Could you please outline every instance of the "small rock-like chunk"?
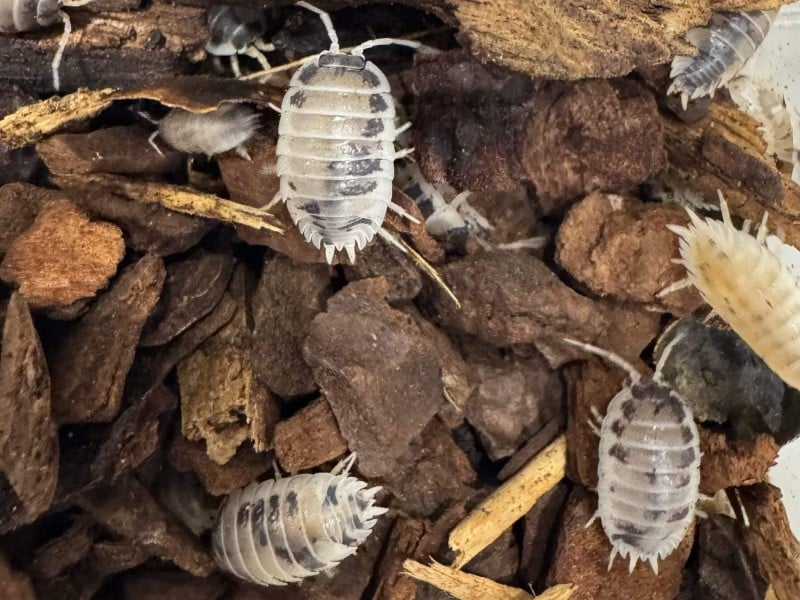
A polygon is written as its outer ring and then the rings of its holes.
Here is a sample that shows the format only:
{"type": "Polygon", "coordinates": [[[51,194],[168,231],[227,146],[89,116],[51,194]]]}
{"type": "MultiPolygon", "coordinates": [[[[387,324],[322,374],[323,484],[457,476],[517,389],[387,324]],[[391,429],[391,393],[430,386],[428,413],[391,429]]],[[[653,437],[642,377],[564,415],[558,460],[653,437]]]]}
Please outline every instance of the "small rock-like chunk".
{"type": "Polygon", "coordinates": [[[671,554],[659,562],[658,576],[654,573],[649,564],[640,561],[632,573],[628,574],[628,561],[617,557],[610,572],[607,567],[612,547],[601,527],[599,520],[589,527],[585,526],[596,510],[596,497],[583,489],[576,486],[569,496],[565,510],[564,520],[558,539],[555,561],[549,573],[549,584],[572,583],[575,587],[570,600],[617,600],[624,598],[643,600],[674,600],[677,596],[681,580],[681,573],[690,553],[694,536],[692,530],[671,554]]]}
{"type": "Polygon", "coordinates": [[[778,434],[783,424],[784,383],[734,331],[717,329],[705,325],[689,314],[672,325],[658,341],[654,357],[657,361],[669,343],[674,342],[661,370],[662,377],[667,384],[680,395],[691,408],[698,422],[728,423],[736,439],[751,439],[759,433],[778,434]]]}
{"type": "Polygon", "coordinates": [[[703,303],[695,288],[687,288],[659,299],[655,295],[670,284],[684,277],[685,271],[682,266],[672,264],[670,260],[678,255],[678,238],[665,227],[669,224],[685,225],[688,216],[678,206],[662,204],[646,204],[630,198],[597,192],[589,195],[571,208],[558,231],[556,260],[572,275],[602,297],[609,295],[620,300],[664,306],[683,313],[696,309],[703,303]]]}
{"type": "Polygon", "coordinates": [[[325,398],[319,398],[288,419],[278,423],[275,432],[275,454],[283,469],[292,474],[315,467],[341,456],[347,451],[347,443],[340,433],[333,412],[325,398]]]}
{"type": "Polygon", "coordinates": [[[58,199],[63,199],[64,195],[56,191],[38,187],[24,183],[12,183],[0,187],[0,252],[7,252],[13,241],[33,224],[36,215],[47,202],[58,199]]]}
{"type": "Polygon", "coordinates": [[[578,294],[566,285],[541,261],[524,253],[501,251],[491,251],[467,257],[440,267],[439,271],[463,305],[459,310],[449,298],[436,290],[428,291],[427,296],[439,322],[447,328],[476,336],[485,341],[500,347],[533,342],[540,338],[570,336],[588,341],[594,340],[605,328],[605,317],[594,302],[578,294]]]}
{"type": "Polygon", "coordinates": [[[19,293],[14,293],[8,304],[2,339],[2,355],[0,359],[0,468],[11,489],[0,492],[0,503],[4,507],[0,516],[0,532],[34,520],[49,507],[55,493],[58,474],[59,448],[56,427],[51,416],[51,384],[45,357],[26,302],[19,293]],[[7,494],[11,497],[3,498],[7,494]]]}
{"type": "Polygon", "coordinates": [[[351,283],[329,300],[327,312],[320,314],[312,321],[304,348],[304,355],[335,415],[341,432],[351,450],[359,454],[359,472],[368,477],[384,476],[396,469],[397,460],[443,405],[440,353],[411,315],[391,308],[384,300],[389,288],[384,278],[376,278],[351,283]]]}
{"type": "Polygon", "coordinates": [[[50,204],[39,213],[31,227],[13,241],[0,267],[0,278],[7,282],[18,284],[20,292],[32,306],[37,308],[66,307],[80,300],[92,297],[105,286],[116,271],[117,266],[124,256],[125,248],[121,231],[113,224],[101,222],[93,222],[70,202],[59,200],[50,204]]]}
{"type": "Polygon", "coordinates": [[[345,264],[344,269],[345,275],[349,282],[374,277],[384,276],[391,285],[386,300],[391,305],[412,301],[418,295],[422,288],[422,280],[424,276],[416,265],[408,260],[406,256],[396,248],[387,244],[382,243],[371,245],[359,254],[355,265],[345,264]]]}
{"type": "Polygon", "coordinates": [[[109,291],[102,295],[86,315],[70,327],[66,334],[47,352],[53,384],[53,412],[58,423],[73,423],[91,421],[107,422],[114,418],[119,411],[125,380],[132,363],[141,331],[160,295],[165,276],[165,269],[162,261],[158,256],[148,255],[124,270],[109,291]]]}
{"type": "Polygon", "coordinates": [[[47,167],[53,173],[59,175],[80,175],[94,173],[133,174],[158,174],[173,171],[180,167],[182,158],[180,153],[167,149],[160,155],[148,142],[148,132],[140,126],[121,126],[100,129],[89,133],[72,134],[66,133],[52,136],[38,143],[35,148],[47,167]]]}
{"type": "Polygon", "coordinates": [[[167,274],[162,297],[156,310],[145,326],[140,342],[140,346],[156,346],[165,344],[211,312],[220,300],[226,288],[232,272],[234,262],[230,251],[215,251],[199,248],[181,259],[167,265],[167,274]]]}
{"type": "Polygon", "coordinates": [[[655,99],[643,86],[631,80],[590,80],[573,84],[561,90],[553,104],[535,112],[524,127],[522,155],[523,171],[536,187],[537,195],[546,213],[558,211],[566,203],[587,192],[602,189],[615,190],[633,187],[648,179],[666,166],[666,154],[663,128],[655,99]]]}
{"type": "Polygon", "coordinates": [[[281,396],[293,396],[311,393],[317,388],[311,370],[302,357],[302,346],[312,319],[323,310],[327,299],[331,294],[331,275],[328,266],[302,264],[283,256],[277,256],[265,262],[259,285],[251,301],[254,324],[253,336],[254,368],[259,379],[272,391],[281,396]]]}
{"type": "Polygon", "coordinates": [[[767,480],[767,472],[776,459],[779,448],[772,436],[768,434],[760,434],[751,439],[736,442],[727,438],[724,434],[713,432],[700,427],[700,449],[702,454],[700,492],[707,495],[713,495],[720,490],[731,487],[751,484],[767,480]]]}
{"type": "Polygon", "coordinates": [[[527,359],[503,358],[498,352],[466,361],[478,382],[465,407],[466,418],[479,434],[481,441],[491,460],[498,460],[512,455],[523,443],[552,419],[561,414],[563,390],[558,373],[550,369],[538,353],[527,359]]]}
{"type": "Polygon", "coordinates": [[[61,535],[49,541],[36,550],[35,557],[30,567],[30,572],[38,579],[49,579],[57,576],[86,557],[92,549],[97,528],[91,524],[91,520],[84,517],[78,519],[61,535]]]}

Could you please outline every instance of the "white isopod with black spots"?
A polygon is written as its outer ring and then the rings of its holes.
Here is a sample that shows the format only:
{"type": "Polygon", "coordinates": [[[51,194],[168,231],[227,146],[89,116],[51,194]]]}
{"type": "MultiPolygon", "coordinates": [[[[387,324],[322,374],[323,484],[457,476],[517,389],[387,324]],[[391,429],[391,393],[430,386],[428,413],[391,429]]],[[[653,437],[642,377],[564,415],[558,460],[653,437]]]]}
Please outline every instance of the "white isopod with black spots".
{"type": "Polygon", "coordinates": [[[254,483],[229,495],[222,505],[213,533],[213,554],[218,565],[226,571],[246,580],[262,585],[281,586],[297,582],[333,568],[346,558],[354,554],[359,546],[370,534],[378,519],[387,509],[375,505],[374,500],[381,487],[368,488],[368,484],[348,474],[356,455],[351,455],[329,473],[305,474],[254,483]]]}
{"type": "Polygon", "coordinates": [[[678,56],[673,61],[670,75],[673,81],[667,93],[680,93],[684,110],[689,100],[708,95],[713,96],[717,89],[723,87],[734,78],[752,56],[764,40],[777,13],[775,10],[764,11],[732,12],[714,13],[709,27],[691,29],[687,34],[687,38],[699,49],[696,57],[678,56]]]}
{"type": "Polygon", "coordinates": [[[379,39],[365,42],[348,53],[340,52],[337,36],[328,14],[304,1],[296,4],[318,13],[325,24],[331,43],[329,50],[309,60],[295,73],[282,103],[277,150],[277,173],[280,178],[280,190],[267,208],[280,200],[284,201],[292,219],[306,240],[318,248],[323,248],[328,262],[333,260],[335,252],[344,250],[353,263],[356,249],[360,250],[381,231],[387,208],[406,216],[405,210],[391,202],[395,160],[408,155],[411,149],[395,151],[395,139],[404,129],[395,127],[395,105],[388,80],[382,71],[363,56],[364,50],[377,45],[398,44],[416,48],[420,44],[403,40],[379,39]]]}
{"type": "Polygon", "coordinates": [[[796,266],[800,258],[796,249],[767,234],[765,215],[754,237],[746,229],[738,230],[733,226],[727,204],[720,193],[720,204],[723,220],[703,219],[687,208],[691,223],[686,227],[669,224],[668,228],[680,237],[679,250],[681,258],[676,261],[686,267],[687,277],[662,291],[661,296],[692,284],[710,306],[764,361],[770,368],[790,386],[800,389],[800,277],[796,266]]]}
{"type": "Polygon", "coordinates": [[[597,493],[599,498],[597,511],[588,524],[599,518],[612,547],[608,567],[610,571],[616,556],[629,557],[629,569],[631,573],[639,560],[649,562],[654,572],[658,573],[658,560],[668,556],[683,540],[694,518],[696,505],[699,498],[700,462],[699,434],[690,409],[679,396],[661,381],[660,371],[670,351],[669,346],[664,350],[652,377],[643,376],[631,365],[619,356],[596,347],[573,340],[564,339],[568,343],[604,358],[628,372],[632,382],[612,399],[599,429],[595,428],[600,437],[597,493]]]}

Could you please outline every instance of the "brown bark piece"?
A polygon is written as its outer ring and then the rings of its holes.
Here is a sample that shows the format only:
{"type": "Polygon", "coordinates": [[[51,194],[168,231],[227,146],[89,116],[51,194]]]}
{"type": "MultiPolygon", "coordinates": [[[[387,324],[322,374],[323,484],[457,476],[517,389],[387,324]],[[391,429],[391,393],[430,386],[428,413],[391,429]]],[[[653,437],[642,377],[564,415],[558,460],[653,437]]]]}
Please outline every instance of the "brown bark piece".
{"type": "Polygon", "coordinates": [[[696,290],[691,287],[658,299],[655,295],[669,285],[685,277],[685,268],[670,262],[672,258],[678,258],[678,237],[666,228],[669,223],[684,226],[689,222],[685,212],[677,206],[645,204],[633,199],[613,194],[592,193],[571,208],[559,229],[556,244],[556,260],[572,275],[601,296],[612,296],[619,300],[643,303],[653,306],[664,306],[674,312],[690,312],[704,304],[696,290]]]}
{"type": "Polygon", "coordinates": [[[283,469],[292,474],[321,465],[342,456],[347,450],[347,442],[340,434],[334,414],[325,398],[319,398],[291,417],[278,423],[275,430],[275,450],[276,456],[283,469]]]}
{"type": "Polygon", "coordinates": [[[536,456],[540,451],[551,443],[561,432],[563,428],[562,416],[560,416],[549,421],[514,453],[498,473],[497,477],[500,481],[504,481],[512,476],[522,468],[525,464],[536,456]]]}
{"type": "Polygon", "coordinates": [[[394,470],[398,460],[443,404],[440,358],[436,349],[409,315],[389,307],[384,300],[389,288],[383,277],[351,283],[329,300],[327,312],[320,314],[312,321],[304,348],[304,355],[334,412],[341,432],[351,450],[359,454],[359,471],[369,477],[383,476],[394,470]],[[375,360],[382,355],[390,360],[375,360]]]}
{"type": "Polygon", "coordinates": [[[776,0],[745,2],[741,0],[690,2],[658,5],[642,0],[631,0],[624,2],[591,2],[544,0],[523,3],[498,0],[479,2],[472,0],[416,0],[411,4],[434,12],[458,28],[462,42],[484,61],[497,62],[518,70],[553,79],[571,79],[622,76],[639,67],[668,62],[677,50],[685,54],[693,52],[683,38],[683,32],[693,27],[705,25],[714,11],[774,8],[782,3],[776,0]]]}
{"type": "MultiPolygon", "coordinates": [[[[26,181],[31,179],[41,165],[41,161],[35,152],[33,148],[9,148],[0,140],[0,185],[17,181],[26,181]]],[[[36,97],[17,86],[5,84],[0,92],[0,119],[14,112],[22,106],[36,102],[36,97]]]]}
{"type": "Polygon", "coordinates": [[[540,110],[531,116],[523,133],[521,154],[522,170],[536,187],[537,194],[546,213],[559,211],[565,203],[587,192],[600,189],[617,190],[634,187],[666,167],[666,155],[662,122],[653,96],[639,84],[629,80],[608,81],[595,80],[575,84],[562,92],[546,110],[540,110]]]}
{"type": "Polygon", "coordinates": [[[639,562],[632,573],[628,574],[628,560],[617,557],[610,572],[607,565],[612,548],[598,520],[589,527],[584,527],[596,510],[596,497],[579,487],[575,487],[568,498],[562,528],[559,535],[555,560],[548,577],[548,584],[571,583],[576,586],[571,600],[617,600],[621,598],[635,598],[639,600],[674,600],[678,594],[682,571],[691,551],[694,534],[692,529],[680,544],[670,555],[659,561],[659,568],[657,576],[648,563],[639,562]]]}
{"type": "Polygon", "coordinates": [[[372,596],[373,600],[414,600],[416,593],[416,584],[413,579],[402,575],[403,563],[406,559],[414,557],[425,530],[423,523],[417,520],[406,518],[397,518],[386,545],[387,549],[378,569],[379,577],[372,596]]]}
{"type": "Polygon", "coordinates": [[[36,600],[37,596],[29,579],[26,575],[13,571],[8,564],[4,557],[0,554],[0,597],[10,600],[36,600]]]}
{"type": "Polygon", "coordinates": [[[213,222],[197,217],[172,211],[157,204],[137,202],[106,188],[74,178],[65,178],[57,182],[72,201],[93,216],[112,222],[119,226],[124,233],[126,244],[136,252],[166,255],[183,252],[194,246],[215,226],[213,222]]]}
{"type": "Polygon", "coordinates": [[[467,421],[475,428],[490,459],[495,461],[512,455],[523,443],[540,429],[550,420],[560,415],[562,410],[563,388],[558,374],[550,369],[542,357],[536,354],[526,359],[504,358],[497,354],[466,361],[477,382],[476,387],[469,399],[464,410],[467,421]]]}
{"type": "Polygon", "coordinates": [[[519,576],[522,581],[531,582],[538,581],[548,558],[548,547],[552,533],[560,523],[558,518],[562,511],[569,492],[569,487],[566,482],[562,482],[540,498],[523,519],[523,534],[521,546],[519,576]]]}
{"type": "Polygon", "coordinates": [[[789,524],[779,489],[766,483],[739,489],[743,507],[749,518],[750,526],[742,529],[747,548],[755,558],[760,572],[766,581],[770,583],[778,600],[788,600],[800,597],[800,544],[793,534],[789,524]]]}
{"type": "Polygon", "coordinates": [[[258,452],[272,447],[274,426],[278,418],[276,401],[254,373],[254,360],[246,294],[246,270],[241,265],[234,274],[229,289],[237,304],[237,311],[230,322],[199,346],[193,353],[178,364],[178,379],[181,391],[181,432],[190,440],[205,440],[207,453],[211,459],[220,464],[224,464],[233,457],[240,444],[250,438],[258,452]]]}
{"type": "Polygon", "coordinates": [[[591,489],[597,486],[598,451],[599,439],[590,427],[591,407],[595,408],[604,416],[608,404],[624,385],[626,373],[617,367],[609,366],[598,358],[590,358],[582,363],[568,366],[564,372],[567,385],[568,418],[567,429],[568,450],[567,473],[570,478],[591,489]]]}
{"type": "Polygon", "coordinates": [[[211,494],[217,496],[229,493],[236,489],[241,488],[256,480],[272,467],[272,457],[270,453],[255,452],[251,444],[244,444],[239,447],[233,457],[225,464],[221,465],[211,459],[207,453],[203,442],[188,440],[177,432],[170,448],[169,457],[171,464],[179,471],[193,471],[198,476],[206,490],[211,494]]]}
{"type": "Polygon", "coordinates": [[[7,491],[11,497],[0,500],[4,508],[0,521],[0,530],[7,530],[33,521],[50,506],[54,496],[58,474],[59,449],[57,431],[51,416],[51,383],[44,354],[26,302],[19,293],[14,293],[9,301],[4,325],[0,361],[0,468],[11,489],[7,491]]]}
{"type": "Polygon", "coordinates": [[[124,576],[122,583],[122,599],[127,600],[168,600],[182,598],[193,600],[216,600],[228,589],[228,585],[220,576],[214,576],[202,578],[193,576],[186,573],[179,573],[167,571],[150,571],[137,573],[124,576]]]}
{"type": "Polygon", "coordinates": [[[58,423],[71,423],[91,421],[107,422],[114,418],[119,411],[125,380],[132,363],[141,331],[160,295],[165,276],[165,269],[162,261],[158,256],[148,255],[123,271],[109,291],[102,295],[89,312],[70,328],[65,335],[48,353],[53,383],[53,412],[58,423]]]}
{"type": "Polygon", "coordinates": [[[700,492],[707,495],[713,495],[721,489],[767,481],[767,472],[776,459],[779,448],[772,436],[768,434],[759,434],[752,439],[737,441],[729,440],[724,434],[716,433],[700,427],[700,449],[702,454],[700,492]]]}
{"type": "Polygon", "coordinates": [[[162,559],[169,560],[190,573],[201,577],[209,574],[215,569],[214,564],[203,544],[172,516],[161,508],[143,485],[133,476],[129,474],[119,480],[117,484],[108,488],[102,488],[82,494],[78,500],[79,505],[95,519],[119,535],[135,542],[162,559]]]}
{"type": "Polygon", "coordinates": [[[488,578],[496,582],[511,585],[515,583],[517,571],[519,566],[519,550],[512,530],[508,529],[496,540],[481,552],[466,566],[465,570],[470,573],[488,578]]]}
{"type": "Polygon", "coordinates": [[[38,214],[32,226],[13,241],[0,267],[0,276],[4,281],[18,284],[20,292],[34,308],[66,307],[80,300],[94,296],[99,290],[106,286],[124,255],[125,249],[121,231],[111,223],[93,222],[70,202],[62,199],[51,203],[38,214]]]}
{"type": "Polygon", "coordinates": [[[224,294],[234,266],[234,260],[228,247],[215,251],[201,248],[167,266],[167,273],[163,292],[159,305],[145,326],[139,344],[141,346],[158,346],[166,344],[213,310],[224,294]]]}
{"type": "Polygon", "coordinates": [[[359,254],[355,265],[344,264],[345,277],[350,281],[354,281],[376,277],[384,276],[390,284],[390,289],[386,298],[387,302],[392,305],[413,301],[422,289],[422,280],[423,276],[418,267],[409,261],[405,255],[396,248],[382,243],[377,243],[371,245],[359,254]]]}
{"type": "Polygon", "coordinates": [[[96,528],[92,526],[90,518],[78,518],[66,532],[37,549],[34,559],[30,566],[29,571],[38,579],[52,579],[80,561],[90,553],[94,542],[96,528]]]}
{"type": "Polygon", "coordinates": [[[58,199],[63,199],[64,195],[55,191],[38,187],[25,183],[11,183],[0,187],[0,252],[4,253],[8,251],[13,241],[33,224],[37,214],[47,202],[58,199]]]}
{"type": "Polygon", "coordinates": [[[182,155],[178,152],[167,149],[160,155],[148,142],[149,133],[141,126],[121,126],[106,128],[84,134],[59,134],[43,140],[36,145],[36,150],[49,170],[56,175],[77,175],[94,173],[141,174],[158,174],[178,170],[182,161],[182,155]]]}
{"type": "Polygon", "coordinates": [[[464,258],[439,267],[440,273],[462,303],[460,310],[438,290],[426,291],[427,301],[431,303],[437,321],[447,328],[474,335],[487,342],[502,347],[535,341],[540,338],[569,336],[593,341],[604,328],[605,315],[598,313],[597,305],[568,287],[541,261],[523,253],[511,253],[504,251],[491,251],[464,258]]]}
{"type": "Polygon", "coordinates": [[[311,370],[302,357],[302,346],[313,318],[324,309],[325,303],[331,293],[331,272],[327,266],[301,264],[282,256],[277,256],[265,262],[259,284],[251,303],[254,322],[253,339],[254,369],[258,378],[272,391],[281,396],[293,396],[311,393],[317,388],[311,370]]]}

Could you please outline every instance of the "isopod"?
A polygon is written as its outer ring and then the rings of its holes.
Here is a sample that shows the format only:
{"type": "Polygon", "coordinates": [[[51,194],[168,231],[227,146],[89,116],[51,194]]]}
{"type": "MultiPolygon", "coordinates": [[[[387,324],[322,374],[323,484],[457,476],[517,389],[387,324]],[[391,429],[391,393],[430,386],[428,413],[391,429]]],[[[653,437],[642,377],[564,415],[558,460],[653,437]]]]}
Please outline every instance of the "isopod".
{"type": "Polygon", "coordinates": [[[240,156],[250,160],[244,145],[255,133],[259,125],[259,113],[246,105],[233,103],[225,103],[216,110],[208,113],[195,113],[177,108],[170,111],[158,124],[158,128],[149,138],[150,144],[161,154],[160,150],[155,143],[155,138],[159,136],[172,147],[181,152],[213,156],[235,148],[240,156]]]}
{"type": "Polygon", "coordinates": [[[266,31],[266,21],[263,11],[243,6],[218,5],[209,9],[207,19],[210,37],[205,47],[206,51],[215,57],[225,56],[229,57],[234,76],[239,77],[241,73],[237,55],[244,55],[257,60],[263,69],[269,69],[270,65],[263,53],[275,50],[274,46],[263,41],[262,37],[266,31]]]}
{"type": "Polygon", "coordinates": [[[327,262],[332,262],[335,252],[345,250],[351,262],[355,260],[355,248],[362,249],[377,235],[384,235],[381,229],[387,208],[407,217],[407,213],[391,201],[395,160],[408,155],[412,149],[395,151],[394,141],[403,128],[395,127],[395,104],[387,78],[379,68],[363,56],[364,50],[378,45],[397,44],[417,48],[419,43],[383,38],[364,42],[349,53],[340,52],[337,35],[328,14],[304,1],[296,4],[319,14],[331,41],[329,50],[307,61],[293,76],[280,110],[279,137],[276,152],[280,189],[267,208],[282,199],[292,219],[305,239],[317,248],[324,248],[327,262]]]}
{"type": "Polygon", "coordinates": [[[381,487],[368,488],[366,483],[348,474],[356,455],[351,455],[329,473],[303,474],[256,483],[231,493],[223,503],[213,533],[213,553],[218,566],[241,578],[258,584],[280,586],[297,582],[332,568],[356,552],[358,547],[370,534],[378,519],[387,509],[375,505],[374,500],[381,487]]]}
{"type": "Polygon", "coordinates": [[[59,67],[71,30],[71,22],[69,17],[62,7],[79,7],[90,3],[95,0],[0,0],[0,33],[15,33],[31,31],[48,27],[59,21],[63,22],[64,30],[55,55],[51,64],[52,69],[54,90],[58,91],[60,87],[59,67]]]}
{"type": "Polygon", "coordinates": [[[764,361],[784,382],[795,388],[800,388],[800,277],[794,270],[800,256],[796,249],[767,234],[766,213],[754,237],[745,229],[740,231],[733,226],[727,204],[720,193],[720,204],[723,220],[702,219],[692,211],[687,209],[691,222],[688,227],[669,225],[669,229],[680,237],[679,248],[681,258],[677,262],[685,267],[688,276],[663,290],[661,296],[692,284],[711,307],[764,361]]]}
{"type": "Polygon", "coordinates": [[[643,376],[630,364],[620,357],[603,349],[566,338],[568,343],[604,358],[628,372],[631,382],[612,398],[599,429],[593,427],[600,437],[597,493],[598,509],[587,525],[599,518],[612,547],[608,566],[610,570],[617,555],[630,558],[629,567],[631,573],[639,560],[649,562],[654,572],[658,573],[658,560],[668,556],[683,540],[692,522],[699,497],[700,463],[699,434],[691,411],[679,396],[664,384],[661,378],[661,369],[670,351],[669,345],[660,358],[652,377],[643,376]]]}
{"type": "Polygon", "coordinates": [[[687,31],[687,39],[699,49],[698,55],[694,57],[678,56],[673,59],[670,76],[673,80],[668,93],[679,93],[685,110],[689,100],[708,95],[713,96],[717,89],[724,86],[736,76],[764,40],[776,15],[777,10],[763,11],[735,12],[714,13],[709,27],[697,28],[687,31]]]}

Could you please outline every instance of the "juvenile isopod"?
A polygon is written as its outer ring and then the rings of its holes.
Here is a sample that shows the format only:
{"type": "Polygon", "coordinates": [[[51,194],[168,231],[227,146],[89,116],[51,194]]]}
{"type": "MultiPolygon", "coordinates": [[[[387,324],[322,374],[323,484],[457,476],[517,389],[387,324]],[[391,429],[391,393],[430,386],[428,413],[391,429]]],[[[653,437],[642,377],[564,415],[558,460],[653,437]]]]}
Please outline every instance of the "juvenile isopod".
{"type": "Polygon", "coordinates": [[[800,388],[800,276],[795,272],[799,256],[797,250],[773,236],[767,236],[766,213],[754,237],[746,230],[739,231],[733,226],[727,204],[720,193],[720,204],[723,220],[703,219],[687,208],[691,223],[686,227],[669,224],[668,228],[680,237],[679,250],[681,258],[677,262],[686,268],[687,277],[662,291],[661,296],[692,284],[710,306],[764,361],[785,382],[792,387],[800,388]]]}
{"type": "Polygon", "coordinates": [[[244,55],[257,60],[263,69],[269,69],[270,65],[263,53],[275,50],[274,45],[264,42],[262,38],[266,31],[266,22],[263,10],[243,6],[217,5],[209,9],[207,16],[210,37],[205,47],[206,51],[217,59],[222,56],[229,57],[233,72],[236,77],[240,77],[241,73],[237,55],[244,55]]]}
{"type": "Polygon", "coordinates": [[[391,201],[395,159],[409,155],[410,149],[395,151],[394,141],[403,129],[395,127],[395,105],[388,80],[382,71],[363,56],[365,50],[377,45],[398,44],[416,48],[419,43],[385,38],[368,41],[356,47],[349,53],[340,52],[337,35],[328,14],[304,1],[296,4],[320,15],[331,41],[329,50],[307,61],[294,75],[282,102],[277,150],[277,173],[280,178],[280,190],[266,208],[279,201],[284,201],[292,219],[305,239],[316,247],[324,249],[327,261],[332,262],[335,252],[344,250],[353,263],[356,249],[362,250],[377,234],[383,235],[381,228],[387,208],[408,217],[407,213],[391,201]]]}
{"type": "Polygon", "coordinates": [[[160,150],[154,141],[158,135],[169,145],[179,151],[192,154],[204,154],[210,157],[234,149],[244,158],[250,159],[244,145],[255,133],[259,125],[259,113],[246,105],[233,103],[225,103],[216,110],[208,113],[195,113],[177,108],[170,111],[158,124],[158,128],[149,138],[150,144],[161,154],[160,150]]]}
{"type": "Polygon", "coordinates": [[[241,578],[258,584],[280,586],[297,582],[331,569],[356,552],[358,547],[370,534],[378,519],[387,509],[375,505],[374,500],[381,488],[369,486],[364,482],[348,474],[356,456],[351,455],[328,473],[304,474],[254,483],[229,495],[221,507],[213,532],[213,554],[218,565],[224,570],[241,578]]]}
{"type": "Polygon", "coordinates": [[[71,22],[69,17],[62,7],[79,7],[90,3],[95,0],[0,0],[0,33],[15,33],[31,31],[48,27],[60,21],[64,24],[64,30],[55,55],[51,64],[52,68],[54,90],[58,91],[60,87],[59,67],[71,30],[71,22]]]}
{"type": "Polygon", "coordinates": [[[670,76],[673,81],[667,93],[679,93],[685,110],[689,100],[708,95],[713,96],[716,90],[724,86],[736,76],[766,37],[777,11],[763,11],[735,12],[714,13],[709,27],[697,28],[687,31],[687,38],[699,51],[696,57],[677,56],[673,59],[670,76]]]}
{"type": "Polygon", "coordinates": [[[658,560],[668,556],[683,540],[693,520],[699,495],[700,463],[699,434],[691,411],[678,395],[664,384],[661,378],[661,370],[670,351],[669,345],[663,352],[652,378],[639,374],[635,368],[619,356],[599,348],[573,340],[564,339],[568,343],[604,358],[628,372],[631,383],[616,394],[609,404],[600,428],[594,427],[600,438],[597,493],[598,509],[587,525],[599,518],[612,547],[608,567],[610,571],[616,556],[629,557],[629,569],[631,573],[639,560],[649,562],[654,572],[658,573],[658,560]]]}

